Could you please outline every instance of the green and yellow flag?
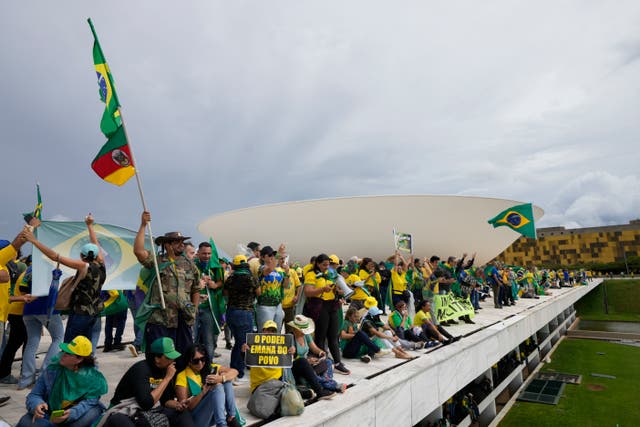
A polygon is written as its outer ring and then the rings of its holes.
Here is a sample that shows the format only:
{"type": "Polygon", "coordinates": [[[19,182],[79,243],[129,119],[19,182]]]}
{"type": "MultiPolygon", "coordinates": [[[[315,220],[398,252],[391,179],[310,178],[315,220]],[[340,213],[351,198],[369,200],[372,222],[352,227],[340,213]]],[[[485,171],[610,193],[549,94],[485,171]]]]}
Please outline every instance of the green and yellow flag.
{"type": "Polygon", "coordinates": [[[94,29],[92,22],[88,19],[94,38],[93,51],[93,57],[99,88],[99,94],[101,101],[105,103],[105,110],[102,117],[100,125],[101,130],[107,138],[111,137],[118,129],[122,123],[118,107],[120,106],[111,74],[94,29]]]}
{"type": "Polygon", "coordinates": [[[40,191],[39,184],[37,184],[37,202],[35,207],[33,211],[32,212],[24,213],[23,215],[25,222],[29,223],[30,222],[32,218],[37,218],[38,220],[42,220],[42,206],[43,208],[42,201],[40,191]]]}
{"type": "Polygon", "coordinates": [[[488,221],[488,223],[493,225],[494,228],[501,226],[506,226],[519,233],[527,237],[535,239],[537,238],[534,220],[532,204],[528,203],[529,204],[518,205],[510,208],[500,213],[496,216],[488,221]]]}
{"type": "Polygon", "coordinates": [[[119,108],[120,104],[116,92],[112,77],[92,23],[90,19],[88,21],[94,37],[93,52],[93,59],[98,81],[100,100],[105,103],[105,109],[100,124],[100,129],[108,139],[90,165],[98,176],[109,183],[120,186],[127,182],[135,173],[135,168],[133,159],[123,126],[119,108]]]}

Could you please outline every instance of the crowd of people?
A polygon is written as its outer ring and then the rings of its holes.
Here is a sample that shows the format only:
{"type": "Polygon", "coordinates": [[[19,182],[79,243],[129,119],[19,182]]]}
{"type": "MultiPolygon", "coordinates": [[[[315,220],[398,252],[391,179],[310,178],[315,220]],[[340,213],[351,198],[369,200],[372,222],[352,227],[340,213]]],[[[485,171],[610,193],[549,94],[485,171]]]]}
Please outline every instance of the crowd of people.
{"type": "Polygon", "coordinates": [[[304,265],[289,262],[286,246],[273,247],[250,241],[247,253],[238,254],[231,260],[218,257],[212,242],[202,242],[196,247],[177,231],[156,238],[157,255],[145,248],[145,231],[152,215],[144,211],[133,245],[134,254],[142,267],[136,291],[102,291],[107,276],[102,251],[93,228],[94,220],[90,214],[85,221],[90,242],[81,247],[79,260],[63,256],[36,239],[33,230],[40,223],[34,218],[12,242],[0,241],[0,316],[0,344],[0,384],[32,389],[27,399],[27,412],[18,426],[43,426],[63,423],[74,426],[105,425],[238,426],[244,422],[236,407],[233,386],[247,384],[251,391],[249,408],[253,414],[266,419],[277,414],[277,395],[287,383],[294,383],[304,400],[330,399],[348,388],[334,376],[351,374],[347,361],[366,363],[390,353],[401,360],[414,358],[410,351],[450,344],[461,338],[448,332],[444,327],[461,321],[472,323],[482,301],[492,295],[495,308],[516,304],[518,298],[537,298],[554,288],[588,280],[588,274],[505,266],[493,261],[482,268],[474,266],[475,256],[418,258],[397,251],[388,258],[377,262],[367,257],[344,260],[333,254],[320,253],[304,265]],[[56,292],[40,298],[31,296],[31,257],[21,257],[20,248],[28,241],[46,257],[75,271],[75,275],[64,283],[73,289],[63,313],[68,316],[64,328],[60,310],[56,310],[56,292]],[[107,392],[107,385],[94,360],[104,317],[104,352],[125,350],[122,338],[128,311],[135,319],[135,341],[128,347],[133,355],[144,354],[120,379],[108,409],[99,401],[107,392]],[[292,368],[245,366],[246,334],[256,332],[293,334],[292,368]],[[38,370],[35,355],[44,326],[53,341],[38,370]],[[220,333],[231,352],[229,367],[215,364],[220,333]],[[10,371],[17,351],[22,347],[23,360],[18,378],[10,371]]]}

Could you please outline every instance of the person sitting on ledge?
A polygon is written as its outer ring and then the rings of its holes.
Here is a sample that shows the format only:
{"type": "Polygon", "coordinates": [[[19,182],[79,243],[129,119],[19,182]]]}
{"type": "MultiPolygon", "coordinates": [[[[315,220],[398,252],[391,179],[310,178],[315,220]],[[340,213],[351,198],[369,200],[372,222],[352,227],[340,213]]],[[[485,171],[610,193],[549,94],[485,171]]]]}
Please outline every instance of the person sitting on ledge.
{"type": "Polygon", "coordinates": [[[100,397],[107,393],[107,383],[102,373],[95,368],[95,359],[91,356],[92,350],[92,345],[88,338],[79,335],[67,343],[60,343],[59,346],[62,351],[54,357],[38,378],[34,387],[27,397],[26,402],[28,413],[23,416],[18,423],[17,427],[40,427],[55,426],[61,424],[74,427],[89,427],[98,419],[105,409],[104,405],[100,401],[100,397]]]}
{"type": "Polygon", "coordinates": [[[414,318],[413,325],[421,328],[425,336],[438,341],[444,345],[447,345],[458,340],[462,337],[454,337],[443,328],[442,326],[434,324],[431,319],[431,300],[424,300],[419,305],[419,309],[414,318]]]}
{"type": "Polygon", "coordinates": [[[347,310],[343,324],[343,328],[341,331],[341,339],[340,344],[342,351],[343,358],[358,358],[365,363],[369,363],[376,355],[380,356],[389,352],[387,349],[384,353],[381,349],[364,331],[359,328],[360,318],[359,312],[354,306],[347,310]]]}

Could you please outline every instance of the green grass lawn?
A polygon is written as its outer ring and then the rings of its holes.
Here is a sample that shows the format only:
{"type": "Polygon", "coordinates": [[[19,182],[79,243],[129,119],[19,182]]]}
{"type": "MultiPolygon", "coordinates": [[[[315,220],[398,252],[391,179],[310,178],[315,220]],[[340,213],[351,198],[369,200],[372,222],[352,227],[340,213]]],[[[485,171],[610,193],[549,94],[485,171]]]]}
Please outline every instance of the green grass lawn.
{"type": "Polygon", "coordinates": [[[610,426],[615,427],[640,426],[640,348],[594,340],[572,339],[565,339],[551,356],[552,362],[544,366],[542,370],[582,375],[582,382],[578,385],[567,384],[558,405],[550,405],[517,401],[499,425],[500,427],[543,426],[610,426]],[[616,376],[616,379],[592,377],[590,373],[597,373],[616,376]],[[589,385],[604,387],[601,391],[590,390],[589,385]],[[599,356],[598,352],[606,353],[599,356]]]}
{"type": "Polygon", "coordinates": [[[580,300],[575,305],[578,315],[581,319],[588,320],[635,321],[640,323],[640,280],[607,280],[580,300]],[[609,314],[604,314],[603,297],[605,285],[607,293],[609,310],[609,314]]]}

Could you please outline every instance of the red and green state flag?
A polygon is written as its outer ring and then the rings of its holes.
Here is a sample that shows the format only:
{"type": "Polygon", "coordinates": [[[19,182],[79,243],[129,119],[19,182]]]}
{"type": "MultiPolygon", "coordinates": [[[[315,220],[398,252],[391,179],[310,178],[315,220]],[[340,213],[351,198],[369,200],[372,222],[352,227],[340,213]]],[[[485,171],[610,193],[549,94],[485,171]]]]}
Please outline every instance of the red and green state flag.
{"type": "Polygon", "coordinates": [[[121,186],[125,183],[135,174],[135,170],[130,150],[122,127],[119,127],[103,147],[92,162],[91,166],[98,176],[104,180],[115,185],[121,186]]]}
{"type": "Polygon", "coordinates": [[[500,213],[488,221],[488,223],[493,225],[494,228],[501,226],[506,226],[519,233],[527,237],[535,239],[537,238],[534,221],[533,208],[531,203],[511,207],[500,213]]]}

